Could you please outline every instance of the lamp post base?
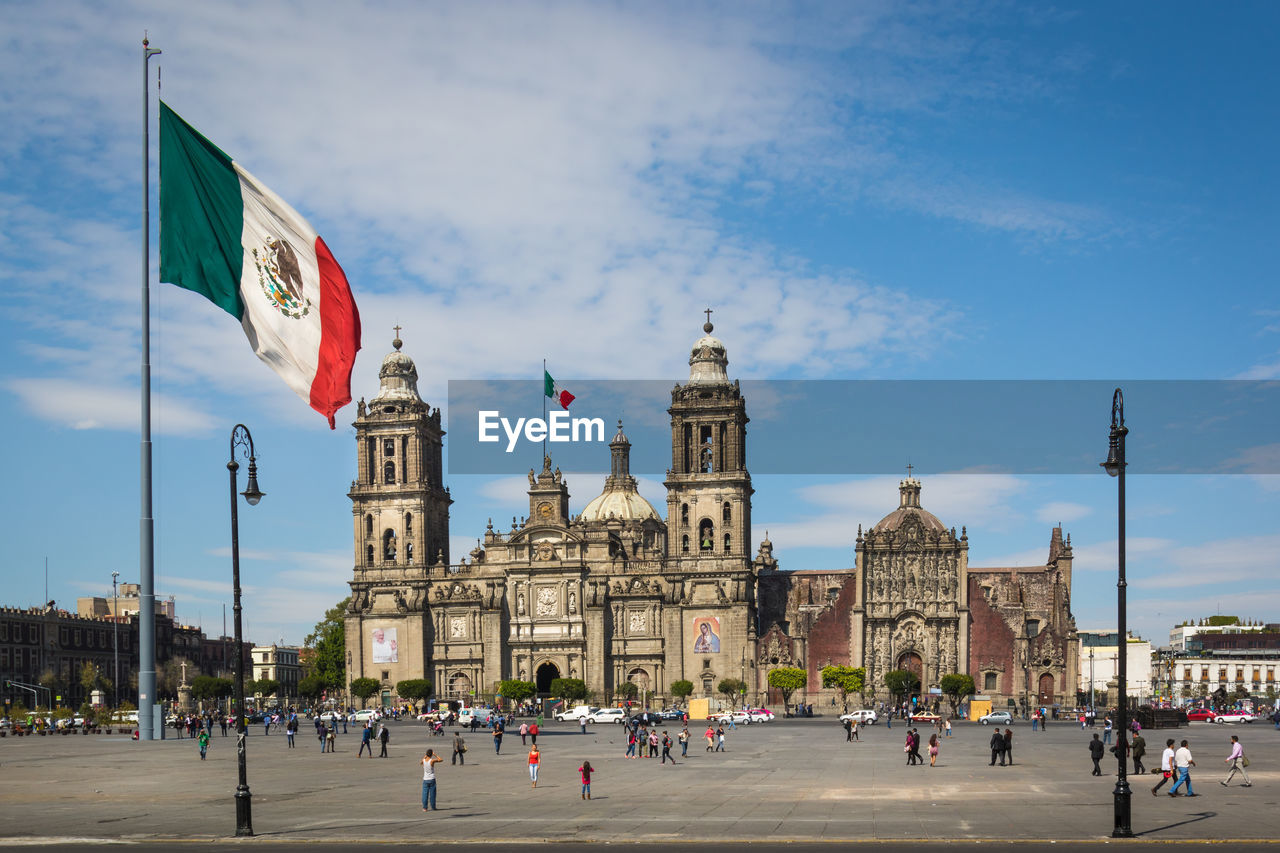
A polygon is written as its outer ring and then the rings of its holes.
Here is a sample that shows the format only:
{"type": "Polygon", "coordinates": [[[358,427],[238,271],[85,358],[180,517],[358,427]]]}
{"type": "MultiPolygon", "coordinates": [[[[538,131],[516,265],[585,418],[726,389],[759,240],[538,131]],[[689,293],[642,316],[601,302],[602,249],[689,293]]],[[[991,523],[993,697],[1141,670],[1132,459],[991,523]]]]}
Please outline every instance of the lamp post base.
{"type": "Polygon", "coordinates": [[[1134,834],[1131,828],[1131,807],[1132,791],[1126,777],[1118,781],[1113,793],[1114,805],[1114,827],[1111,837],[1116,838],[1133,838],[1134,834]]]}
{"type": "Polygon", "coordinates": [[[252,827],[251,812],[251,802],[252,796],[249,789],[245,784],[237,787],[235,795],[236,811],[236,830],[235,835],[238,837],[254,835],[252,827]]]}

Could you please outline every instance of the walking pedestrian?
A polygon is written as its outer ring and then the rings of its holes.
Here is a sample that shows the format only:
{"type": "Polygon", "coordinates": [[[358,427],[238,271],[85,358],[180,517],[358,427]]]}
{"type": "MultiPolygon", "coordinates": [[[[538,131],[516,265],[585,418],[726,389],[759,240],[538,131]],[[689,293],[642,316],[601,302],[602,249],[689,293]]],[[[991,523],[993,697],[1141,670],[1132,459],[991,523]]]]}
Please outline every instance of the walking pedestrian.
{"type": "Polygon", "coordinates": [[[386,724],[382,723],[378,736],[380,744],[380,757],[388,757],[387,748],[389,737],[389,730],[386,724]]]}
{"type": "Polygon", "coordinates": [[[531,787],[536,788],[539,764],[540,764],[540,753],[535,743],[531,748],[528,757],[529,772],[531,780],[531,787]]]}
{"type": "Polygon", "coordinates": [[[1013,734],[1010,728],[1006,728],[1004,732],[1004,744],[1003,751],[1004,759],[1008,765],[1012,765],[1012,744],[1013,734]]]}
{"type": "Polygon", "coordinates": [[[219,713],[219,723],[221,728],[222,736],[225,737],[227,736],[228,726],[228,721],[226,715],[219,713]]]}
{"type": "Polygon", "coordinates": [[[451,764],[460,764],[465,765],[465,755],[466,749],[465,742],[460,730],[455,732],[453,740],[453,746],[451,758],[451,764]]]}
{"type": "Polygon", "coordinates": [[[1104,726],[1103,741],[1104,745],[1109,745],[1111,742],[1113,727],[1113,723],[1111,717],[1107,716],[1104,722],[1104,726]]]}
{"type": "Polygon", "coordinates": [[[522,740],[522,745],[528,746],[527,738],[529,731],[529,726],[527,722],[522,722],[519,730],[522,740]]]}
{"type": "Polygon", "coordinates": [[[710,722],[705,733],[706,745],[706,751],[712,751],[714,747],[715,732],[710,722]]]}
{"type": "Polygon", "coordinates": [[[662,753],[661,754],[661,762],[664,766],[669,758],[672,764],[675,764],[674,759],[670,752],[672,740],[664,729],[661,740],[662,753]]]}
{"type": "Polygon", "coordinates": [[[650,731],[648,739],[648,757],[658,757],[659,743],[660,740],[656,727],[650,731]]]}
{"type": "Polygon", "coordinates": [[[904,748],[907,758],[906,762],[908,766],[916,764],[915,763],[914,734],[912,730],[908,728],[904,748]]]}
{"type": "Polygon", "coordinates": [[[578,769],[580,776],[582,787],[582,799],[587,800],[591,800],[591,777],[594,770],[588,760],[584,761],[578,769]]]}
{"type": "Polygon", "coordinates": [[[725,731],[722,725],[717,728],[716,735],[716,747],[715,751],[725,751],[725,731]]]}
{"type": "Polygon", "coordinates": [[[584,736],[587,732],[588,721],[586,716],[579,717],[580,733],[584,736]]]}
{"type": "MultiPolygon", "coordinates": [[[[336,726],[329,726],[326,731],[324,743],[324,747],[322,747],[322,751],[326,751],[332,753],[336,752],[336,726]]],[[[370,757],[372,757],[372,751],[370,747],[370,757]]]]}
{"type": "MultiPolygon", "coordinates": [[[[536,746],[538,733],[540,728],[540,723],[535,722],[529,726],[529,734],[532,745],[536,746]]],[[[541,715],[540,713],[539,720],[541,720],[541,715]]]]}
{"type": "Polygon", "coordinates": [[[1176,789],[1185,784],[1187,797],[1199,796],[1193,790],[1190,770],[1195,764],[1189,748],[1189,740],[1183,739],[1175,753],[1175,766],[1178,776],[1169,793],[1171,797],[1179,796],[1176,789]]]}
{"type": "Polygon", "coordinates": [[[1089,743],[1089,749],[1093,765],[1092,776],[1100,776],[1101,772],[1099,763],[1105,752],[1105,748],[1097,732],[1095,732],[1092,739],[1089,743]]]}
{"type": "Polygon", "coordinates": [[[372,747],[372,721],[366,723],[362,732],[360,749],[357,757],[362,757],[366,748],[369,753],[369,757],[373,758],[372,747]]]}
{"type": "Polygon", "coordinates": [[[991,755],[990,766],[994,766],[999,758],[1002,767],[1004,766],[1003,757],[1004,740],[1003,735],[998,728],[993,733],[989,743],[989,747],[991,755]]]}
{"type": "Polygon", "coordinates": [[[844,722],[844,727],[846,731],[846,742],[852,742],[853,738],[853,723],[852,719],[846,719],[844,722]]]}
{"type": "Polygon", "coordinates": [[[1157,796],[1159,788],[1169,782],[1173,775],[1175,766],[1174,763],[1175,760],[1174,739],[1167,739],[1165,748],[1161,757],[1161,768],[1162,778],[1151,790],[1153,796],[1157,796]]]}
{"type": "Polygon", "coordinates": [[[500,726],[495,726],[493,730],[493,741],[495,750],[495,754],[500,754],[500,750],[504,731],[500,726]]]}
{"type": "Polygon", "coordinates": [[[947,718],[945,722],[945,737],[950,738],[952,735],[952,723],[950,718],[947,718]]]}
{"type": "Polygon", "coordinates": [[[1131,746],[1134,765],[1134,774],[1140,776],[1145,773],[1145,768],[1142,759],[1145,754],[1146,745],[1144,737],[1139,733],[1135,733],[1132,739],[1131,746]]]}
{"type": "Polygon", "coordinates": [[[200,760],[205,761],[209,742],[209,736],[208,732],[202,729],[197,739],[197,741],[199,748],[200,760]]]}
{"type": "Polygon", "coordinates": [[[1249,763],[1243,752],[1243,748],[1236,735],[1231,735],[1232,746],[1230,754],[1224,762],[1230,764],[1230,769],[1226,779],[1220,782],[1225,788],[1238,771],[1243,777],[1244,781],[1242,787],[1251,787],[1252,783],[1246,770],[1249,763]]]}
{"type": "Polygon", "coordinates": [[[436,805],[437,786],[436,773],[434,769],[435,764],[444,761],[442,757],[435,755],[432,749],[428,748],[421,762],[423,769],[422,798],[422,811],[437,810],[436,805]]]}
{"type": "Polygon", "coordinates": [[[633,729],[627,728],[627,749],[624,757],[632,759],[636,758],[636,752],[638,744],[638,737],[637,732],[633,729]]]}
{"type": "Polygon", "coordinates": [[[860,728],[858,720],[854,719],[852,722],[851,731],[853,739],[856,743],[860,741],[860,737],[859,730],[860,728]]]}
{"type": "Polygon", "coordinates": [[[936,766],[936,761],[939,750],[939,742],[936,732],[930,736],[928,751],[930,756],[930,767],[936,766]]]}
{"type": "Polygon", "coordinates": [[[679,734],[677,738],[680,744],[682,757],[687,757],[687,749],[690,738],[690,734],[686,725],[679,734]]]}
{"type": "Polygon", "coordinates": [[[298,726],[296,718],[290,720],[286,726],[287,748],[295,748],[295,738],[298,726]]]}

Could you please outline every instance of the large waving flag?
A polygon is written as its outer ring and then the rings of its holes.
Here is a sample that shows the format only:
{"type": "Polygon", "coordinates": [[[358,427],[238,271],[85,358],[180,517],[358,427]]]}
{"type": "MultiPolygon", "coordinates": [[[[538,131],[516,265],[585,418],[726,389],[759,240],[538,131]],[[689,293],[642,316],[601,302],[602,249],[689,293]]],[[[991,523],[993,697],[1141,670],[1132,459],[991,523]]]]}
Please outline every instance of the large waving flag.
{"type": "Polygon", "coordinates": [[[561,405],[562,409],[568,410],[570,404],[576,397],[568,391],[560,387],[544,367],[544,396],[552,399],[561,405]]]}
{"type": "Polygon", "coordinates": [[[239,320],[257,356],[273,368],[294,391],[335,426],[334,413],[351,400],[350,377],[360,342],[360,319],[345,274],[321,238],[300,214],[161,102],[160,123],[160,280],[201,294],[239,320]]]}

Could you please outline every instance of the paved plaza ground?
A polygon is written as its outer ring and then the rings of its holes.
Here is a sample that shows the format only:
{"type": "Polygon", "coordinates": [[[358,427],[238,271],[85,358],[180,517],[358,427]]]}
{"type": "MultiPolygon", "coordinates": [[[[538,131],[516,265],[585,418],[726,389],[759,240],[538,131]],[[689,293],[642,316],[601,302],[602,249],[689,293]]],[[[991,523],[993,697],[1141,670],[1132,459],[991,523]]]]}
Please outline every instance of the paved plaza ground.
{"type": "MultiPolygon", "coordinates": [[[[964,722],[943,745],[937,767],[907,767],[902,749],[904,726],[866,728],[859,743],[848,744],[838,722],[819,718],[750,725],[729,732],[726,753],[706,753],[695,723],[688,758],[671,767],[652,759],[626,760],[622,727],[602,724],[582,736],[574,725],[550,723],[538,740],[543,754],[538,788],[531,789],[520,735],[506,735],[500,756],[485,733],[467,734],[467,765],[439,764],[439,812],[420,811],[420,759],[427,746],[449,755],[451,738],[430,737],[423,724],[392,723],[389,758],[357,758],[358,734],[339,735],[336,754],[321,754],[315,735],[300,731],[295,750],[287,749],[284,735],[251,730],[247,753],[255,833],[274,841],[520,841],[703,842],[991,839],[1102,839],[1111,833],[1115,760],[1107,759],[1103,777],[1093,777],[1086,744],[1092,733],[1062,722],[1034,734],[1027,723],[1014,724],[1013,767],[989,766],[989,728],[964,722]],[[576,769],[585,758],[597,769],[591,802],[582,802],[576,769]]],[[[235,832],[236,739],[215,734],[205,763],[190,739],[145,743],[105,734],[0,739],[0,845],[28,839],[219,839],[235,832]]],[[[1223,726],[1199,722],[1183,729],[1148,732],[1150,765],[1157,762],[1165,736],[1188,737],[1196,759],[1194,799],[1150,796],[1155,777],[1133,778],[1133,830],[1143,839],[1280,839],[1280,733],[1267,724],[1223,726]],[[1230,734],[1239,734],[1251,759],[1252,788],[1221,788],[1230,734]]]]}

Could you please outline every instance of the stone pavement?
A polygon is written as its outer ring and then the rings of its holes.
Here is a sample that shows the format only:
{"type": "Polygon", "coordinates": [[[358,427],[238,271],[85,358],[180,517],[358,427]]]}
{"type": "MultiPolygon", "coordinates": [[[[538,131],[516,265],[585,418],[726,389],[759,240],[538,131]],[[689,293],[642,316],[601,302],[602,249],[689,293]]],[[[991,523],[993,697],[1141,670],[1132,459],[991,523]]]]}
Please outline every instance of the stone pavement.
{"type": "MultiPolygon", "coordinates": [[[[861,743],[846,744],[843,729],[829,718],[746,725],[728,733],[726,753],[705,753],[696,722],[687,760],[663,767],[656,759],[625,760],[621,726],[602,725],[581,736],[575,725],[550,723],[539,739],[543,754],[539,785],[532,790],[519,734],[505,736],[501,755],[494,755],[491,736],[469,734],[466,766],[438,765],[440,811],[420,811],[420,757],[427,746],[449,755],[452,737],[431,737],[419,723],[393,723],[389,758],[356,758],[358,734],[339,735],[337,754],[321,754],[317,740],[305,727],[290,751],[282,734],[263,736],[255,726],[248,740],[248,770],[256,835],[279,840],[380,841],[747,841],[784,840],[1100,839],[1111,834],[1115,761],[1108,756],[1103,777],[1092,777],[1086,744],[1092,734],[1066,722],[1034,734],[1026,723],[1014,724],[1014,766],[988,766],[990,728],[964,722],[943,745],[937,768],[905,766],[903,725],[866,728],[861,743]],[[587,758],[596,767],[592,802],[582,802],[576,769],[587,758]]],[[[218,839],[235,832],[236,739],[215,734],[205,763],[190,739],[139,744],[119,735],[75,735],[0,739],[0,844],[27,838],[218,839]]],[[[1133,778],[1133,831],[1146,839],[1270,839],[1280,837],[1280,734],[1268,724],[1222,726],[1197,722],[1186,729],[1148,732],[1149,764],[1156,764],[1165,736],[1188,737],[1198,764],[1192,777],[1199,798],[1150,797],[1154,777],[1133,778]],[[1230,736],[1238,733],[1251,759],[1252,788],[1220,787],[1230,736]]]]}

